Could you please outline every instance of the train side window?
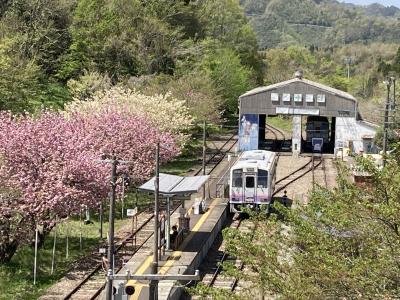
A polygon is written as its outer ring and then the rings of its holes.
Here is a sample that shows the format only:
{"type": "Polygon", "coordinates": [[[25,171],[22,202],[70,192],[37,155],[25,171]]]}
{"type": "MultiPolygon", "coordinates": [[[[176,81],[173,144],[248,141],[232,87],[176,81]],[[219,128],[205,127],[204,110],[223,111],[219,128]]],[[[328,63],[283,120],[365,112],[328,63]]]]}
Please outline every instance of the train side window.
{"type": "Polygon", "coordinates": [[[267,188],[268,182],[268,171],[264,170],[258,170],[258,182],[257,184],[259,188],[267,188]]]}
{"type": "Polygon", "coordinates": [[[234,187],[242,187],[242,173],[243,173],[241,169],[237,170],[233,170],[232,179],[233,188],[234,187]]]}
{"type": "Polygon", "coordinates": [[[249,176],[247,177],[246,178],[246,188],[254,188],[255,186],[255,177],[253,176],[249,176]]]}

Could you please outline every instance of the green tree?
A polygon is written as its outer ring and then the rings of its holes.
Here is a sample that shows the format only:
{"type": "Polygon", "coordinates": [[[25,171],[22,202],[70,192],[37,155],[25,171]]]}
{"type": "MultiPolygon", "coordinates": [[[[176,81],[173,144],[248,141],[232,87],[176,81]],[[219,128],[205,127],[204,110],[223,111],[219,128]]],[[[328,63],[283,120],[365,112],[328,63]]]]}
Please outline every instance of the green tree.
{"type": "Polygon", "coordinates": [[[399,77],[400,75],[400,46],[399,48],[396,55],[392,66],[392,70],[396,72],[399,77]]]}
{"type": "Polygon", "coordinates": [[[258,84],[263,84],[262,71],[263,65],[257,51],[258,49],[257,39],[253,31],[244,15],[243,10],[240,6],[237,0],[222,0],[218,1],[210,0],[205,0],[200,6],[198,12],[200,24],[202,24],[202,33],[204,37],[211,38],[220,41],[224,46],[233,50],[239,55],[241,63],[252,70],[252,75],[258,84]]]}
{"type": "MultiPolygon", "coordinates": [[[[80,75],[83,69],[92,69],[101,73],[107,73],[114,83],[125,76],[142,74],[163,73],[170,74],[174,73],[175,61],[174,50],[181,36],[180,32],[169,24],[166,19],[157,17],[162,10],[158,2],[150,1],[143,4],[140,0],[128,1],[104,1],[84,0],[79,2],[75,12],[71,29],[73,40],[68,55],[65,56],[59,76],[66,79],[80,75]]],[[[164,8],[171,6],[166,2],[161,2],[164,8]]]]}
{"type": "MultiPolygon", "coordinates": [[[[244,262],[246,269],[253,272],[240,272],[232,266],[227,265],[224,271],[246,282],[251,286],[242,289],[237,299],[250,299],[258,296],[262,293],[278,299],[332,299],[351,298],[374,299],[396,299],[400,292],[400,280],[398,274],[400,261],[400,145],[397,145],[396,151],[389,157],[387,166],[382,170],[377,168],[371,161],[357,157],[358,164],[371,175],[371,182],[362,188],[358,187],[348,180],[346,170],[341,167],[338,188],[331,190],[320,188],[313,193],[307,206],[288,209],[279,204],[274,204],[275,212],[268,218],[255,214],[251,217],[256,224],[254,233],[246,233],[233,229],[224,229],[224,239],[227,251],[244,262]]],[[[215,289],[207,289],[201,286],[196,293],[228,296],[226,292],[215,289]]]]}
{"type": "Polygon", "coordinates": [[[22,57],[29,59],[34,59],[43,71],[47,74],[54,74],[57,70],[59,66],[59,58],[69,47],[71,39],[68,29],[71,22],[70,14],[74,4],[74,0],[15,0],[11,1],[1,21],[4,28],[4,33],[8,38],[18,39],[18,46],[19,44],[18,54],[22,57]]]}
{"type": "Polygon", "coordinates": [[[41,105],[42,87],[40,80],[42,74],[40,69],[36,62],[19,56],[15,51],[15,41],[7,39],[3,39],[0,44],[0,69],[2,70],[0,74],[0,110],[22,111],[26,110],[31,111],[41,105]]]}
{"type": "Polygon", "coordinates": [[[238,97],[245,92],[253,87],[254,83],[252,80],[252,74],[250,69],[242,65],[239,56],[232,50],[228,48],[214,49],[206,55],[202,63],[202,67],[214,83],[216,89],[222,96],[224,103],[224,107],[227,115],[235,114],[237,112],[238,104],[238,97]]]}

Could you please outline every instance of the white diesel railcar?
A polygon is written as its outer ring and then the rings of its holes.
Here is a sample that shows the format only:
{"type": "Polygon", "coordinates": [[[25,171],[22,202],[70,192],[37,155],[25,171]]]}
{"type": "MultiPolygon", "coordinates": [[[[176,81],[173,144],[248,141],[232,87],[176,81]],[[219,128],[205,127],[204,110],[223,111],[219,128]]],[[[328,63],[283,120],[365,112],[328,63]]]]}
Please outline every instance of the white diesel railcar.
{"type": "Polygon", "coordinates": [[[230,212],[240,212],[243,207],[249,207],[253,209],[259,209],[261,205],[269,205],[271,201],[273,192],[275,187],[276,171],[277,162],[278,158],[275,152],[260,150],[244,151],[235,163],[231,168],[230,173],[229,192],[230,212]]]}

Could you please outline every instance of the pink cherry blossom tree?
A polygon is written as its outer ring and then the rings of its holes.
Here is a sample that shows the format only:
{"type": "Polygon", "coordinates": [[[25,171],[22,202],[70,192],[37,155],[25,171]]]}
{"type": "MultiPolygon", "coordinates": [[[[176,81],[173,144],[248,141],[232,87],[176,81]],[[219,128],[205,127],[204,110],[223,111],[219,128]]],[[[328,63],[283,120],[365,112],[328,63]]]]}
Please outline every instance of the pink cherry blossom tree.
{"type": "Polygon", "coordinates": [[[42,225],[46,233],[55,225],[56,220],[61,220],[79,212],[82,206],[97,207],[100,200],[106,198],[109,190],[110,174],[110,165],[97,162],[100,159],[115,156],[119,159],[132,161],[132,163],[120,167],[139,183],[151,175],[154,163],[154,149],[157,141],[163,145],[161,157],[165,161],[179,154],[173,135],[154,128],[146,118],[126,115],[114,112],[104,112],[90,115],[75,113],[68,117],[52,112],[46,112],[38,116],[14,116],[8,113],[0,113],[0,186],[2,194],[0,210],[0,231],[3,236],[0,240],[0,261],[9,260],[19,244],[29,242],[36,225],[42,225]]]}

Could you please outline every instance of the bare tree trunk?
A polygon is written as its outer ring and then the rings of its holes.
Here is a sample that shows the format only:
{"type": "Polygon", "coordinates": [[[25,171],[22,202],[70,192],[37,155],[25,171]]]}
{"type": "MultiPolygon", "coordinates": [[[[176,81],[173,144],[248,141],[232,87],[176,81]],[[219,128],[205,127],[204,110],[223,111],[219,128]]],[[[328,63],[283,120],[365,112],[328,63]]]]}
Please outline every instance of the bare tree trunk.
{"type": "Polygon", "coordinates": [[[15,240],[11,240],[13,241],[8,241],[4,243],[4,241],[3,240],[0,244],[0,262],[1,264],[8,263],[12,258],[14,254],[15,254],[18,247],[18,242],[15,240]]]}

